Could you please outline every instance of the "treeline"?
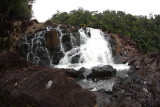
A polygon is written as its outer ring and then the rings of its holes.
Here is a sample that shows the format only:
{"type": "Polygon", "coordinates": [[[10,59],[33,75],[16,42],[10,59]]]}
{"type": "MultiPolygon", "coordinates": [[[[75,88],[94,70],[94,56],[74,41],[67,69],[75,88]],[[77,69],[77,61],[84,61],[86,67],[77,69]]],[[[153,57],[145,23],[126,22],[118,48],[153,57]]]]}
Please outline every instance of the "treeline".
{"type": "Polygon", "coordinates": [[[32,15],[32,5],[34,1],[35,0],[0,0],[0,28],[4,28],[2,26],[6,24],[7,22],[17,20],[27,20],[31,19],[32,15]]]}
{"type": "Polygon", "coordinates": [[[77,26],[87,27],[86,26],[95,28],[99,28],[105,31],[106,31],[119,34],[121,35],[130,36],[138,45],[140,49],[143,53],[147,53],[153,51],[160,50],[160,15],[150,15],[150,17],[148,19],[147,16],[134,16],[130,14],[126,14],[125,12],[119,11],[112,11],[108,10],[101,12],[103,13],[99,13],[96,11],[90,11],[80,8],[76,10],[74,10],[68,13],[66,12],[61,12],[57,11],[57,13],[52,16],[51,19],[52,22],[67,24],[77,26]]]}

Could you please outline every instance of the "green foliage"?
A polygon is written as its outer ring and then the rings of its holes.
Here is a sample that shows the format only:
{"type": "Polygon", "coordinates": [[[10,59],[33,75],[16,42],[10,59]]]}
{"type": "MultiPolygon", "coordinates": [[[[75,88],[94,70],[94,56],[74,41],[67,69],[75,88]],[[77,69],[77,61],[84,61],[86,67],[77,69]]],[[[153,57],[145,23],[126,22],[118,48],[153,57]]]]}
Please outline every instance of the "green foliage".
{"type": "Polygon", "coordinates": [[[119,34],[121,35],[130,36],[138,45],[140,49],[143,53],[147,53],[153,51],[160,50],[160,15],[150,15],[150,18],[147,18],[147,16],[134,16],[130,14],[126,14],[125,12],[119,11],[112,11],[108,10],[101,12],[103,13],[98,13],[97,11],[93,11],[83,10],[82,8],[78,8],[80,9],[74,10],[68,13],[66,12],[61,12],[57,11],[57,13],[52,16],[51,21],[53,22],[67,24],[77,26],[87,27],[86,26],[95,28],[99,28],[106,31],[119,34]]]}
{"type": "Polygon", "coordinates": [[[32,3],[35,1],[33,0],[0,0],[0,27],[3,24],[5,24],[5,22],[15,20],[29,20],[32,16],[32,3]]]}

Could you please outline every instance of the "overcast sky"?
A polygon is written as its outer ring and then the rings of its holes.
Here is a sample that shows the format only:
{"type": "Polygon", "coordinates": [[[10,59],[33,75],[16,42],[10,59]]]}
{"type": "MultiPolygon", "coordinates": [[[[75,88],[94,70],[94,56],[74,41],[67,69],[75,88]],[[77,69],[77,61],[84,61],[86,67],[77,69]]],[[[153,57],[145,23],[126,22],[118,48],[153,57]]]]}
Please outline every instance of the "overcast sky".
{"type": "Polygon", "coordinates": [[[114,10],[119,11],[117,10],[123,11],[127,13],[130,13],[134,15],[149,15],[150,13],[155,14],[160,14],[160,0],[36,0],[36,1],[33,5],[34,18],[38,19],[38,21],[43,22],[50,18],[51,18],[52,15],[56,13],[57,10],[61,11],[59,12],[64,12],[64,11],[68,12],[74,9],[78,9],[78,7],[81,7],[86,10],[90,10],[94,11],[99,10],[97,11],[101,12],[105,10],[114,10]]]}

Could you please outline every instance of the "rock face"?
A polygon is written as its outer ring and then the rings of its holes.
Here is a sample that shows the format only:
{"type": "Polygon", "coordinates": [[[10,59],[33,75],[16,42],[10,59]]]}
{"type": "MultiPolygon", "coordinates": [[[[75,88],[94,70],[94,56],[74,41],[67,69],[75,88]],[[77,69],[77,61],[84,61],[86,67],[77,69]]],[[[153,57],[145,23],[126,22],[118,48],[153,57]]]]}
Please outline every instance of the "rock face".
{"type": "MultiPolygon", "coordinates": [[[[42,65],[49,66],[53,64],[56,65],[58,64],[60,60],[64,55],[64,53],[72,49],[74,45],[75,46],[79,46],[80,44],[80,35],[78,31],[78,28],[75,28],[70,26],[59,24],[60,25],[51,23],[48,22],[48,23],[43,24],[43,27],[39,28],[36,32],[33,32],[25,34],[19,38],[16,42],[16,46],[15,47],[17,52],[22,56],[26,58],[27,58],[27,60],[31,62],[35,65],[42,65]]],[[[73,63],[77,63],[79,57],[78,55],[74,57],[72,61],[73,63]]]]}
{"type": "Polygon", "coordinates": [[[136,43],[131,40],[132,39],[126,36],[119,35],[111,33],[112,34],[108,35],[110,37],[109,42],[110,42],[113,55],[115,63],[125,63],[127,62],[136,56],[139,56],[143,54],[140,52],[138,47],[136,43]]]}
{"type": "MultiPolygon", "coordinates": [[[[33,107],[94,107],[96,103],[96,99],[95,95],[90,92],[86,90],[82,89],[82,87],[75,82],[73,78],[67,77],[65,73],[63,70],[55,69],[50,68],[41,66],[31,66],[22,58],[17,54],[13,52],[10,53],[5,55],[5,57],[1,54],[0,59],[1,61],[3,57],[4,62],[6,62],[8,66],[7,67],[5,72],[1,73],[0,74],[0,106],[3,107],[11,106],[22,107],[32,106],[33,107]],[[14,58],[14,60],[11,60],[7,58],[14,58]],[[5,60],[9,60],[8,62],[5,60]]],[[[2,63],[1,65],[3,67],[4,67],[2,63]]]]}
{"type": "Polygon", "coordinates": [[[160,105],[160,81],[159,83],[160,79],[160,52],[154,52],[142,56],[138,56],[134,58],[130,62],[134,69],[128,72],[131,74],[127,77],[129,78],[121,79],[113,88],[113,95],[112,95],[110,104],[107,106],[112,107],[118,107],[116,106],[129,107],[129,106],[133,107],[137,106],[138,107],[159,107],[160,105]]]}
{"type": "Polygon", "coordinates": [[[88,75],[88,78],[109,78],[115,75],[116,75],[116,68],[115,70],[112,66],[108,65],[106,65],[101,67],[97,66],[92,68],[92,72],[88,75]]]}
{"type": "Polygon", "coordinates": [[[5,28],[1,29],[0,30],[1,34],[0,35],[0,53],[7,53],[5,52],[16,50],[16,46],[17,40],[25,34],[28,33],[34,33],[39,29],[40,29],[44,26],[41,22],[40,24],[37,20],[33,20],[29,21],[19,21],[9,22],[7,23],[5,28]]]}

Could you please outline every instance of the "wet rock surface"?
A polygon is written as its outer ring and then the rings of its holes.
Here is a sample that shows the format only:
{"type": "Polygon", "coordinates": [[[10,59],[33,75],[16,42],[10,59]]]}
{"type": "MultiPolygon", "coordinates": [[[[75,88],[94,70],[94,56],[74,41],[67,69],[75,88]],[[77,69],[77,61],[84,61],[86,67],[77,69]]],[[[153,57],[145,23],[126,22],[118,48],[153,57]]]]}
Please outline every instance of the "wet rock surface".
{"type": "Polygon", "coordinates": [[[132,38],[125,36],[119,35],[111,33],[112,34],[106,35],[106,38],[110,38],[108,39],[111,45],[111,49],[112,49],[113,56],[115,63],[125,63],[131,60],[137,56],[141,56],[142,54],[139,49],[137,44],[130,39],[132,38]]]}
{"type": "Polygon", "coordinates": [[[97,66],[92,68],[92,72],[86,77],[90,78],[109,78],[115,75],[116,75],[116,68],[115,70],[112,66],[108,65],[106,65],[101,67],[97,66]]]}
{"type": "MultiPolygon", "coordinates": [[[[64,56],[64,52],[66,52],[72,49],[74,44],[74,46],[79,46],[80,44],[80,35],[78,31],[78,28],[71,26],[64,25],[62,24],[58,24],[46,22],[45,24],[35,31],[30,33],[26,33],[17,39],[15,43],[16,44],[15,49],[20,55],[26,58],[35,65],[42,65],[49,66],[53,64],[55,65],[59,64],[60,59],[64,56]],[[61,44],[62,42],[62,46],[61,44]],[[63,46],[63,50],[62,48],[63,46]]],[[[72,60],[73,63],[77,63],[79,58],[79,57],[77,54],[72,60]]]]}
{"type": "Polygon", "coordinates": [[[111,107],[115,107],[119,106],[124,107],[129,107],[127,106],[133,107],[137,106],[138,107],[159,107],[160,105],[160,83],[159,84],[160,78],[160,68],[159,64],[160,58],[160,52],[154,52],[142,56],[136,57],[132,60],[131,59],[130,64],[136,68],[129,71],[129,75],[127,78],[121,79],[119,81],[113,88],[113,93],[111,99],[110,97],[110,102],[107,106],[111,107]]]}
{"type": "MultiPolygon", "coordinates": [[[[15,52],[11,52],[11,53],[4,55],[0,55],[0,60],[4,60],[7,64],[6,64],[8,68],[5,68],[5,72],[1,72],[0,75],[0,106],[3,107],[13,106],[20,107],[25,107],[29,106],[34,107],[94,107],[96,103],[96,98],[94,94],[86,90],[82,89],[82,87],[76,83],[74,79],[70,77],[67,77],[67,76],[63,70],[58,69],[54,69],[42,66],[30,66],[27,61],[26,61],[17,54],[15,52]],[[9,58],[13,57],[12,58],[14,59],[7,59],[9,58]]],[[[2,68],[4,63],[0,63],[2,68]]]]}
{"type": "Polygon", "coordinates": [[[81,69],[76,71],[77,70],[71,69],[64,69],[64,71],[65,71],[67,76],[74,78],[80,79],[85,78],[83,74],[85,71],[81,69]]]}

